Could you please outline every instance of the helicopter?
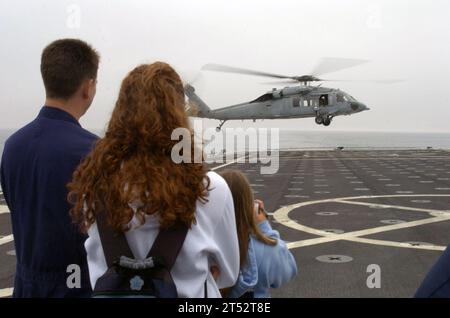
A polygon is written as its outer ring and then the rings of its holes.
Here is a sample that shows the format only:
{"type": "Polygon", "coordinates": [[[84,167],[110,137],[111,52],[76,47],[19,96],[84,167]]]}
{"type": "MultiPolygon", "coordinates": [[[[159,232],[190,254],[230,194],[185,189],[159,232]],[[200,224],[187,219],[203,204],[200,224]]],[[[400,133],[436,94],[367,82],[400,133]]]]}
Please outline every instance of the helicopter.
{"type": "MultiPolygon", "coordinates": [[[[296,86],[287,86],[280,89],[274,88],[255,99],[251,101],[216,109],[212,109],[196,94],[195,89],[192,85],[186,84],[184,88],[188,101],[187,111],[189,116],[203,118],[215,119],[220,121],[219,125],[215,130],[220,131],[225,122],[231,120],[254,120],[296,118],[314,117],[317,125],[329,126],[335,116],[350,115],[369,110],[365,104],[357,100],[349,94],[339,89],[323,87],[321,85],[313,86],[310,82],[337,81],[319,78],[322,74],[333,72],[369,62],[365,60],[340,58],[323,58],[309,75],[295,76],[288,76],[217,64],[207,64],[203,66],[202,70],[260,76],[281,79],[290,83],[300,83],[296,86]]],[[[400,80],[381,80],[371,82],[386,83],[392,83],[400,80]]]]}

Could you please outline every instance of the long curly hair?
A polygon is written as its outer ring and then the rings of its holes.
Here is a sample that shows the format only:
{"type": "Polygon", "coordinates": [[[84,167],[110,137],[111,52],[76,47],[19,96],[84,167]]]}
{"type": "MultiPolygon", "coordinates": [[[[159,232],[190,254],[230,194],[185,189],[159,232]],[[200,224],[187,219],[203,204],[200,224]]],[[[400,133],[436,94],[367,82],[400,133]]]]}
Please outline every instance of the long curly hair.
{"type": "Polygon", "coordinates": [[[167,228],[181,222],[189,227],[195,222],[196,201],[206,202],[210,183],[203,160],[196,164],[192,155],[191,163],[175,163],[171,158],[172,148],[180,141],[171,139],[172,131],[177,128],[187,128],[191,136],[191,154],[195,153],[193,140],[193,132],[184,108],[185,104],[183,87],[180,77],[170,65],[162,62],[156,62],[149,65],[140,65],[130,72],[123,81],[105,136],[97,142],[93,150],[74,172],[72,182],[68,184],[68,200],[73,205],[70,213],[74,222],[79,224],[81,230],[85,234],[100,213],[104,213],[108,224],[119,231],[129,231],[129,223],[135,214],[132,204],[138,207],[136,214],[142,225],[145,221],[145,215],[150,215],[158,212],[161,228],[167,228]]]}

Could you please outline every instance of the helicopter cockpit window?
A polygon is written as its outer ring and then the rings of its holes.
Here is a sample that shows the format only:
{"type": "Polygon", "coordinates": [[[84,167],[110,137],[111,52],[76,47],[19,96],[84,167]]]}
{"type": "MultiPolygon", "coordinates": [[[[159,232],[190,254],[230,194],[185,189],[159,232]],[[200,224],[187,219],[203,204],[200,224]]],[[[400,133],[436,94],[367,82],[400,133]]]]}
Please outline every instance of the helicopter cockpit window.
{"type": "Polygon", "coordinates": [[[335,95],[337,96],[337,102],[344,102],[345,100],[344,99],[344,95],[340,94],[335,95]]]}
{"type": "Polygon", "coordinates": [[[262,102],[272,100],[273,95],[271,93],[267,93],[250,102],[251,103],[262,102]]]}

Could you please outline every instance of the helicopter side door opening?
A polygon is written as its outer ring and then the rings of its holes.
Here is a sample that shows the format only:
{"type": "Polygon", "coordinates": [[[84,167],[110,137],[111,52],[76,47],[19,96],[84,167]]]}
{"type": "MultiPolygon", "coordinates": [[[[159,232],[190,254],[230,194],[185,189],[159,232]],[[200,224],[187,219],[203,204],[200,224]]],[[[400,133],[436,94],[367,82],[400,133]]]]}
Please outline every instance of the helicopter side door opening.
{"type": "Polygon", "coordinates": [[[319,100],[319,106],[323,107],[324,106],[328,106],[328,94],[322,94],[324,95],[320,95],[319,100]]]}
{"type": "Polygon", "coordinates": [[[323,94],[317,97],[319,98],[318,99],[313,100],[314,104],[313,103],[316,114],[315,122],[319,125],[329,126],[333,117],[327,114],[321,114],[319,109],[325,107],[329,105],[329,98],[328,94],[323,94]]]}

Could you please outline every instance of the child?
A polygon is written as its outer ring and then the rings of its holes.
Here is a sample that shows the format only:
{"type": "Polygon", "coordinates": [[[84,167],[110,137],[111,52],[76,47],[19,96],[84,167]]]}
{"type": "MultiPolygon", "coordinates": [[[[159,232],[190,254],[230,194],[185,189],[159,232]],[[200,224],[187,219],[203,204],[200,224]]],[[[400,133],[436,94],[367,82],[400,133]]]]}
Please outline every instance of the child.
{"type": "Polygon", "coordinates": [[[237,170],[226,170],[221,174],[227,183],[232,193],[234,204],[237,229],[238,234],[240,257],[240,272],[237,283],[232,287],[224,291],[224,296],[232,298],[243,297],[250,297],[261,298],[270,297],[269,288],[278,288],[292,279],[297,273],[297,268],[295,260],[293,256],[287,248],[285,242],[281,240],[278,232],[272,229],[265,213],[263,202],[258,200],[254,200],[251,187],[247,179],[244,174],[237,170]]]}

